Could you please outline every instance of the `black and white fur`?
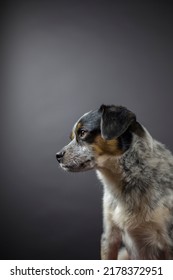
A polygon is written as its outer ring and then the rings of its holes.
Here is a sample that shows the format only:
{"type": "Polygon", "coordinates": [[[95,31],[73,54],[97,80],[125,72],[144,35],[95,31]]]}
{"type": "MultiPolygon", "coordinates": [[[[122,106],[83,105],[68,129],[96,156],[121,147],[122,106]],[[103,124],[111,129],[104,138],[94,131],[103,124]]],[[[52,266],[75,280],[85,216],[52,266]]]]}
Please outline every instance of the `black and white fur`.
{"type": "Polygon", "coordinates": [[[119,248],[123,241],[128,254],[127,258],[132,259],[173,259],[173,157],[170,151],[166,149],[164,145],[153,139],[147,130],[140,124],[136,120],[136,115],[123,106],[108,106],[102,105],[98,110],[88,112],[80,118],[74,126],[71,136],[71,142],[60,151],[56,156],[59,163],[62,168],[68,171],[75,172],[85,171],[91,169],[95,169],[98,177],[103,184],[104,189],[103,206],[103,223],[104,229],[101,240],[101,259],[117,259],[119,255],[119,248]]]}

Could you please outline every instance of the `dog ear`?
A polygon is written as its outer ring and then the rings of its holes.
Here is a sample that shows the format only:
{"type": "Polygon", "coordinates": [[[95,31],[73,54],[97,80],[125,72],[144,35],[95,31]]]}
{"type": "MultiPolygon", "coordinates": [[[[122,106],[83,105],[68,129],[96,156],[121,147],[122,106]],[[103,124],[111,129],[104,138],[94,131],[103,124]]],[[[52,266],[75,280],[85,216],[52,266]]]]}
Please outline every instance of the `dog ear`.
{"type": "Polygon", "coordinates": [[[117,138],[123,134],[134,121],[136,121],[136,117],[135,114],[130,111],[126,108],[121,106],[116,106],[112,105],[110,106],[102,105],[99,110],[101,114],[101,133],[102,137],[106,140],[110,140],[114,138],[117,138]]]}

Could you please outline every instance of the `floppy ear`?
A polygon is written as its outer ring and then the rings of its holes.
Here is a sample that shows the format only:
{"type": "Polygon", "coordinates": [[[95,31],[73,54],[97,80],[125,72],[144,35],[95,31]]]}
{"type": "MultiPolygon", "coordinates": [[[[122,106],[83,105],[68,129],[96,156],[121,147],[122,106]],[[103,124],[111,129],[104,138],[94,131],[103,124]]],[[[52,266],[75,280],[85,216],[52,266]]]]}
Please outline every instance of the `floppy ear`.
{"type": "Polygon", "coordinates": [[[117,138],[123,134],[128,128],[132,123],[132,122],[136,121],[136,117],[135,114],[130,111],[126,108],[121,106],[117,106],[111,105],[113,106],[108,106],[102,105],[99,110],[101,113],[101,133],[102,137],[106,140],[110,140],[114,138],[117,138]]]}

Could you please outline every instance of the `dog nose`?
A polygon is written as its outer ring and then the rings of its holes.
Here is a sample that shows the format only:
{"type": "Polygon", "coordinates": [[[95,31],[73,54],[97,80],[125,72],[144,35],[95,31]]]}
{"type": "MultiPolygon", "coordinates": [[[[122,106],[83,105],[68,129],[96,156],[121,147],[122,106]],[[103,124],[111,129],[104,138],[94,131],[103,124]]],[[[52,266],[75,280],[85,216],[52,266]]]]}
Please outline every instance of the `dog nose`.
{"type": "Polygon", "coordinates": [[[56,154],[56,158],[59,163],[61,163],[64,155],[66,153],[63,151],[61,151],[56,154]]]}

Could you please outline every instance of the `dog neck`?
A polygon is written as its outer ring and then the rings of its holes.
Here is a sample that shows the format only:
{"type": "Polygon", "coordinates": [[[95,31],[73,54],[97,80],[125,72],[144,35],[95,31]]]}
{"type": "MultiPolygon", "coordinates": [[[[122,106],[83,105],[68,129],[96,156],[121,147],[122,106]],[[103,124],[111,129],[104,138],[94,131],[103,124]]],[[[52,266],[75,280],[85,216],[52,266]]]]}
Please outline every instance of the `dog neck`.
{"type": "Polygon", "coordinates": [[[119,164],[119,157],[114,156],[112,157],[108,156],[110,157],[103,155],[99,160],[99,165],[96,169],[96,173],[98,177],[104,186],[107,186],[105,187],[110,189],[108,190],[115,196],[117,196],[119,191],[120,191],[121,187],[122,174],[122,170],[119,164]]]}

